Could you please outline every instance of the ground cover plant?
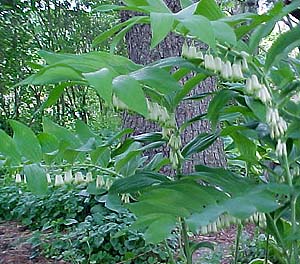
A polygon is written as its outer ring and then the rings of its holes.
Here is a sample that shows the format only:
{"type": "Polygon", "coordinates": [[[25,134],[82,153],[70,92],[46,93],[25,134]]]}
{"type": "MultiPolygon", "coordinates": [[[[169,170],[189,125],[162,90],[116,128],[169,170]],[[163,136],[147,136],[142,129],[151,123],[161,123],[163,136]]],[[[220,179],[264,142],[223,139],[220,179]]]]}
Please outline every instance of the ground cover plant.
{"type": "MultiPolygon", "coordinates": [[[[16,121],[9,121],[14,133],[13,137],[0,130],[2,163],[13,175],[24,174],[31,192],[41,195],[47,192],[47,174],[55,176],[57,186],[68,180],[67,171],[71,169],[77,172],[75,181],[82,182],[82,173],[92,172],[86,180],[91,182],[87,191],[92,194],[98,193],[104,181],[108,190],[101,200],[109,210],[119,211],[126,208],[135,215],[136,221],[130,227],[141,231],[147,244],[164,243],[168,249],[168,237],[179,227],[181,238],[179,257],[169,250],[168,263],[192,263],[192,254],[201,247],[215,248],[208,242],[193,243],[189,238],[190,233],[203,233],[216,232],[234,222],[238,227],[234,264],[239,262],[239,239],[242,227],[247,222],[255,223],[263,229],[266,235],[264,256],[254,256],[250,263],[299,263],[299,134],[299,26],[295,26],[278,36],[268,51],[263,54],[257,53],[261,40],[269,35],[277,22],[300,6],[300,1],[294,1],[289,5],[279,2],[266,14],[258,15],[250,13],[226,16],[214,1],[205,0],[195,3],[191,1],[182,1],[182,10],[173,14],[163,1],[140,0],[127,1],[121,6],[115,5],[100,6],[94,11],[131,10],[141,14],[121,23],[97,37],[94,41],[95,46],[112,37],[111,52],[93,52],[77,55],[41,51],[40,55],[45,63],[39,71],[21,82],[22,85],[39,85],[54,84],[67,86],[76,84],[91,86],[107,104],[120,109],[134,112],[158,124],[162,128],[156,132],[125,138],[133,130],[125,130],[108,140],[102,139],[81,122],[76,123],[75,133],[57,125],[47,118],[43,119],[43,132],[36,136],[30,128],[16,121]],[[171,32],[186,38],[181,56],[163,59],[145,66],[135,64],[125,57],[113,54],[118,43],[133,26],[140,23],[151,24],[153,48],[171,32]],[[184,173],[184,164],[191,159],[193,154],[204,150],[220,138],[226,139],[228,149],[232,150],[231,158],[240,165],[239,169],[208,167],[197,163],[193,172],[184,173]],[[183,100],[199,100],[207,96],[212,96],[207,112],[192,118],[179,126],[176,120],[176,110],[183,100]],[[181,144],[185,128],[202,119],[210,120],[211,130],[198,135],[186,145],[181,144]],[[218,78],[218,89],[210,93],[189,96],[190,91],[199,83],[209,77],[218,78]],[[165,145],[169,147],[167,158],[160,152],[153,157],[141,156],[144,152],[165,145]],[[165,165],[170,165],[175,173],[163,173],[159,170],[165,165]],[[56,173],[56,169],[66,169],[66,179],[56,173]],[[179,81],[191,72],[194,76],[184,83],[179,81]],[[106,176],[98,178],[95,172],[101,172],[106,176]],[[206,43],[199,49],[197,42],[206,43]]],[[[51,93],[47,101],[53,103],[58,99],[51,93]]]]}

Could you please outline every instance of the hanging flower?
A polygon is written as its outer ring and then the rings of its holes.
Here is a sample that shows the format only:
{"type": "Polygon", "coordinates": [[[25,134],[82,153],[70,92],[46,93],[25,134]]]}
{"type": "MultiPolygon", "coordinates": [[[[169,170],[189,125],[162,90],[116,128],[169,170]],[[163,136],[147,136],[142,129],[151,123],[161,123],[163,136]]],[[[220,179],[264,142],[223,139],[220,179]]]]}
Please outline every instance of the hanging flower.
{"type": "Polygon", "coordinates": [[[67,183],[71,183],[73,181],[72,170],[69,170],[65,172],[64,175],[64,182],[67,183]]]}
{"type": "Polygon", "coordinates": [[[49,173],[47,173],[46,176],[48,184],[52,183],[51,182],[51,177],[49,173]]]}
{"type": "Polygon", "coordinates": [[[276,151],[275,151],[277,156],[280,157],[286,156],[287,154],[287,152],[286,143],[284,142],[280,139],[279,139],[276,147],[276,151]]]}
{"type": "Polygon", "coordinates": [[[92,173],[90,172],[89,171],[86,175],[86,182],[88,182],[88,183],[93,181],[92,173]]]}
{"type": "Polygon", "coordinates": [[[62,175],[56,175],[55,178],[55,184],[53,185],[57,186],[61,186],[64,185],[64,181],[62,175]]]}
{"type": "Polygon", "coordinates": [[[74,183],[77,184],[78,184],[84,181],[84,180],[83,176],[81,172],[76,172],[75,174],[75,178],[74,183]]]}
{"type": "Polygon", "coordinates": [[[22,181],[21,176],[18,172],[15,177],[15,182],[17,183],[21,183],[22,181]]]}

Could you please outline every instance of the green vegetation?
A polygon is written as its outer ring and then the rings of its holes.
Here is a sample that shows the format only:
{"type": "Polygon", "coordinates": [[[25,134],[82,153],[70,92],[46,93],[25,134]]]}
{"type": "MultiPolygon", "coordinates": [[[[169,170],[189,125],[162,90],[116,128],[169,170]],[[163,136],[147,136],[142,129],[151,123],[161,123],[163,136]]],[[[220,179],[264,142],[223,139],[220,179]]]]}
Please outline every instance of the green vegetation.
{"type": "MultiPolygon", "coordinates": [[[[49,94],[36,110],[41,114],[42,128],[33,129],[19,121],[5,119],[5,130],[0,130],[0,160],[7,177],[14,177],[19,184],[26,178],[26,186],[35,196],[26,192],[31,201],[36,199],[46,206],[48,201],[61,199],[62,204],[46,210],[57,212],[59,219],[44,216],[36,223],[31,223],[35,208],[29,213],[19,204],[18,195],[11,195],[16,208],[8,217],[17,214],[18,218],[34,228],[52,228],[59,240],[44,248],[47,254],[66,258],[73,263],[114,263],[133,258],[133,263],[179,263],[192,264],[194,252],[204,247],[214,251],[214,244],[209,242],[192,242],[189,237],[193,233],[207,234],[235,224],[238,229],[232,263],[272,263],[299,264],[299,165],[300,147],[299,120],[300,107],[299,100],[300,84],[299,42],[300,28],[296,25],[278,36],[268,51],[260,52],[260,42],[270,34],[276,23],[300,6],[300,1],[295,1],[286,6],[280,1],[267,13],[262,15],[248,13],[226,16],[213,0],[181,1],[182,10],[173,14],[162,0],[125,1],[121,6],[109,4],[95,6],[94,12],[129,10],[140,14],[116,25],[94,38],[92,46],[97,47],[110,40],[110,52],[86,50],[78,54],[53,51],[38,51],[41,61],[34,73],[18,82],[17,87],[47,87],[49,94]],[[88,120],[81,116],[82,121],[68,116],[68,122],[43,114],[45,109],[53,109],[55,105],[61,106],[60,98],[71,87],[84,87],[87,96],[96,93],[110,110],[112,107],[134,113],[161,126],[158,131],[131,137],[132,129],[103,132],[90,129],[88,120]],[[144,66],[135,64],[125,56],[115,54],[118,44],[129,30],[137,24],[150,24],[152,32],[151,48],[156,47],[171,31],[185,39],[181,56],[163,59],[144,66]],[[184,164],[192,159],[194,155],[213,145],[218,140],[224,140],[230,166],[221,169],[197,164],[193,172],[184,173],[184,164]],[[259,249],[264,246],[263,254],[260,250],[248,255],[241,250],[242,227],[249,222],[256,224],[265,235],[263,246],[255,245],[259,249]],[[199,100],[208,96],[212,97],[206,112],[179,125],[176,119],[176,111],[183,100],[199,100]],[[210,131],[202,132],[186,144],[182,145],[185,129],[199,120],[208,120],[211,125],[210,131]],[[218,78],[218,90],[189,97],[190,90],[209,77],[218,78]],[[171,244],[174,233],[180,237],[175,251],[171,244]],[[168,173],[162,173],[161,168],[170,166],[174,172],[173,177],[168,173]],[[179,82],[187,75],[193,76],[185,83],[179,82]],[[203,42],[205,47],[198,48],[197,42],[203,42]],[[148,154],[150,150],[157,150],[154,156],[148,154]],[[169,147],[164,153],[161,146],[169,147]],[[68,233],[58,233],[66,228],[68,233]],[[77,249],[71,254],[72,245],[77,249]]],[[[87,107],[90,101],[83,101],[81,106],[87,107]]]]}

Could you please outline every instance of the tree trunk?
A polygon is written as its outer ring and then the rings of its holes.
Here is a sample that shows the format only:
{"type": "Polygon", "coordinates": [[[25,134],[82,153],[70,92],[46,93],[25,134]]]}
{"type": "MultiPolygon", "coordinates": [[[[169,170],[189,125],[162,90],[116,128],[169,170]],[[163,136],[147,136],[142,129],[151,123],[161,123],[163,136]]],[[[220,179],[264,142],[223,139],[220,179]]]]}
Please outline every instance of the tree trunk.
{"type": "MultiPolygon", "coordinates": [[[[137,25],[127,34],[126,39],[129,58],[139,64],[143,64],[145,65],[160,59],[169,57],[180,56],[184,39],[180,36],[171,33],[167,38],[158,45],[158,47],[151,51],[150,50],[151,31],[149,25],[137,25]]],[[[222,141],[219,141],[207,150],[193,157],[192,161],[186,163],[184,170],[186,172],[192,171],[195,164],[202,164],[221,167],[226,164],[222,141]]],[[[183,122],[203,113],[206,112],[209,98],[200,102],[188,101],[182,103],[179,107],[175,118],[180,126],[183,122]]],[[[159,128],[153,123],[145,120],[139,116],[135,116],[124,113],[123,126],[126,127],[130,127],[135,129],[135,134],[139,134],[158,130],[159,128]]],[[[201,122],[194,123],[184,131],[183,138],[182,137],[183,144],[190,142],[195,136],[202,132],[210,130],[210,124],[206,121],[199,121],[201,122]]],[[[192,91],[191,95],[199,94],[205,92],[214,90],[216,87],[216,80],[212,78],[208,78],[192,91]]],[[[180,6],[179,1],[169,0],[164,1],[174,13],[180,10],[180,6]]],[[[129,18],[135,14],[124,12],[122,15],[124,20],[129,18]]]]}

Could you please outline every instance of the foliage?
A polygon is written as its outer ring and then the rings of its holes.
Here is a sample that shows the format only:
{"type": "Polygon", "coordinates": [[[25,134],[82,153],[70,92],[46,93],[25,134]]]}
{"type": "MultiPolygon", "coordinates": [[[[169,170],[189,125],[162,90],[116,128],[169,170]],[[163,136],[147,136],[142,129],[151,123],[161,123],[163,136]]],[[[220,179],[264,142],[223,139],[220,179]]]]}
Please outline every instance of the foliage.
{"type": "Polygon", "coordinates": [[[83,184],[75,188],[67,185],[57,188],[53,188],[49,194],[44,196],[36,196],[24,189],[7,183],[0,187],[0,215],[2,220],[17,220],[33,230],[36,230],[33,236],[29,241],[40,251],[51,258],[60,259],[74,263],[116,263],[120,261],[134,261],[134,263],[159,263],[167,258],[164,247],[160,246],[146,246],[142,234],[128,228],[135,218],[132,214],[125,210],[119,213],[111,211],[104,206],[95,195],[90,195],[85,191],[86,187],[83,184]]]}
{"type": "MultiPolygon", "coordinates": [[[[43,62],[38,55],[38,51],[42,49],[51,51],[80,53],[93,50],[91,41],[106,28],[112,26],[117,19],[115,14],[105,15],[91,13],[90,9],[96,4],[107,3],[103,0],[83,1],[62,1],[52,0],[44,2],[40,1],[0,1],[0,34],[3,40],[0,45],[0,76],[1,80],[0,87],[0,108],[1,112],[0,119],[0,127],[6,131],[10,131],[7,120],[13,118],[31,125],[36,130],[40,130],[41,116],[48,116],[60,123],[69,125],[75,117],[94,125],[99,116],[99,112],[103,112],[100,118],[104,119],[106,111],[110,112],[94,92],[78,85],[68,88],[64,93],[59,87],[43,85],[36,87],[30,85],[21,87],[16,84],[42,67],[43,62]],[[51,102],[45,102],[51,90],[56,95],[58,100],[54,107],[50,109],[51,102]]],[[[103,44],[100,49],[106,49],[107,45],[103,44]]]]}
{"type": "MultiPolygon", "coordinates": [[[[256,55],[257,47],[279,20],[299,6],[299,0],[285,7],[280,1],[266,14],[259,15],[247,13],[239,15],[226,16],[213,0],[205,0],[189,5],[189,1],[182,1],[183,9],[177,13],[172,13],[163,1],[127,1],[122,6],[112,5],[99,6],[96,10],[103,12],[114,10],[132,10],[144,14],[132,18],[115,26],[95,39],[94,46],[112,37],[111,52],[91,52],[78,55],[61,53],[39,52],[46,63],[44,67],[19,84],[28,85],[63,84],[62,91],[69,85],[89,85],[109,105],[135,112],[149,120],[156,122],[162,127],[162,131],[120,140],[128,131],[122,132],[117,138],[120,144],[112,151],[113,139],[104,143],[86,127],[72,132],[58,126],[47,119],[43,121],[44,132],[37,140],[33,132],[20,123],[10,122],[15,134],[12,139],[2,131],[0,136],[14,147],[0,146],[0,152],[4,155],[3,162],[12,168],[17,164],[28,177],[36,180],[36,184],[29,180],[29,187],[39,194],[45,190],[41,178],[44,163],[58,167],[65,163],[76,168],[76,161],[84,168],[91,167],[103,171],[116,178],[106,197],[106,207],[119,211],[122,207],[120,197],[130,197],[125,206],[138,217],[132,227],[144,231],[146,244],[163,242],[176,227],[180,224],[184,260],[188,264],[192,263],[192,254],[202,246],[213,248],[210,244],[193,243],[189,241],[189,231],[205,233],[215,231],[233,222],[241,224],[250,221],[260,225],[274,240],[284,263],[295,264],[299,262],[299,234],[298,230],[299,216],[299,108],[299,59],[289,55],[299,44],[299,27],[294,28],[278,37],[264,57],[259,60],[256,55]],[[146,66],[137,65],[125,57],[114,55],[116,45],[135,24],[151,24],[153,48],[171,31],[184,37],[205,43],[206,47],[200,50],[193,44],[184,43],[181,57],[163,59],[146,66]],[[201,152],[221,137],[225,137],[229,143],[226,148],[233,150],[232,158],[243,167],[242,173],[234,173],[226,168],[211,168],[196,164],[195,172],[187,174],[182,173],[182,165],[191,158],[194,153],[201,152]],[[179,127],[174,114],[182,100],[198,100],[209,95],[213,95],[207,113],[192,118],[179,127]],[[186,127],[202,119],[210,120],[212,130],[199,135],[186,145],[182,145],[181,138],[186,127]],[[213,93],[186,98],[193,87],[208,77],[219,77],[219,89],[213,93]],[[161,152],[151,160],[141,156],[145,150],[165,145],[169,147],[168,159],[164,159],[161,152]],[[177,174],[173,178],[157,172],[166,164],[170,164],[177,174]],[[179,81],[189,73],[194,73],[193,78],[183,84],[179,81]],[[36,149],[34,155],[25,152],[28,142],[36,149]],[[104,149],[110,151],[103,161],[101,154],[104,149]],[[81,153],[89,163],[84,162],[81,153]],[[161,23],[162,17],[166,23],[161,23]]],[[[48,100],[55,102],[59,99],[51,93],[48,100]]]]}

